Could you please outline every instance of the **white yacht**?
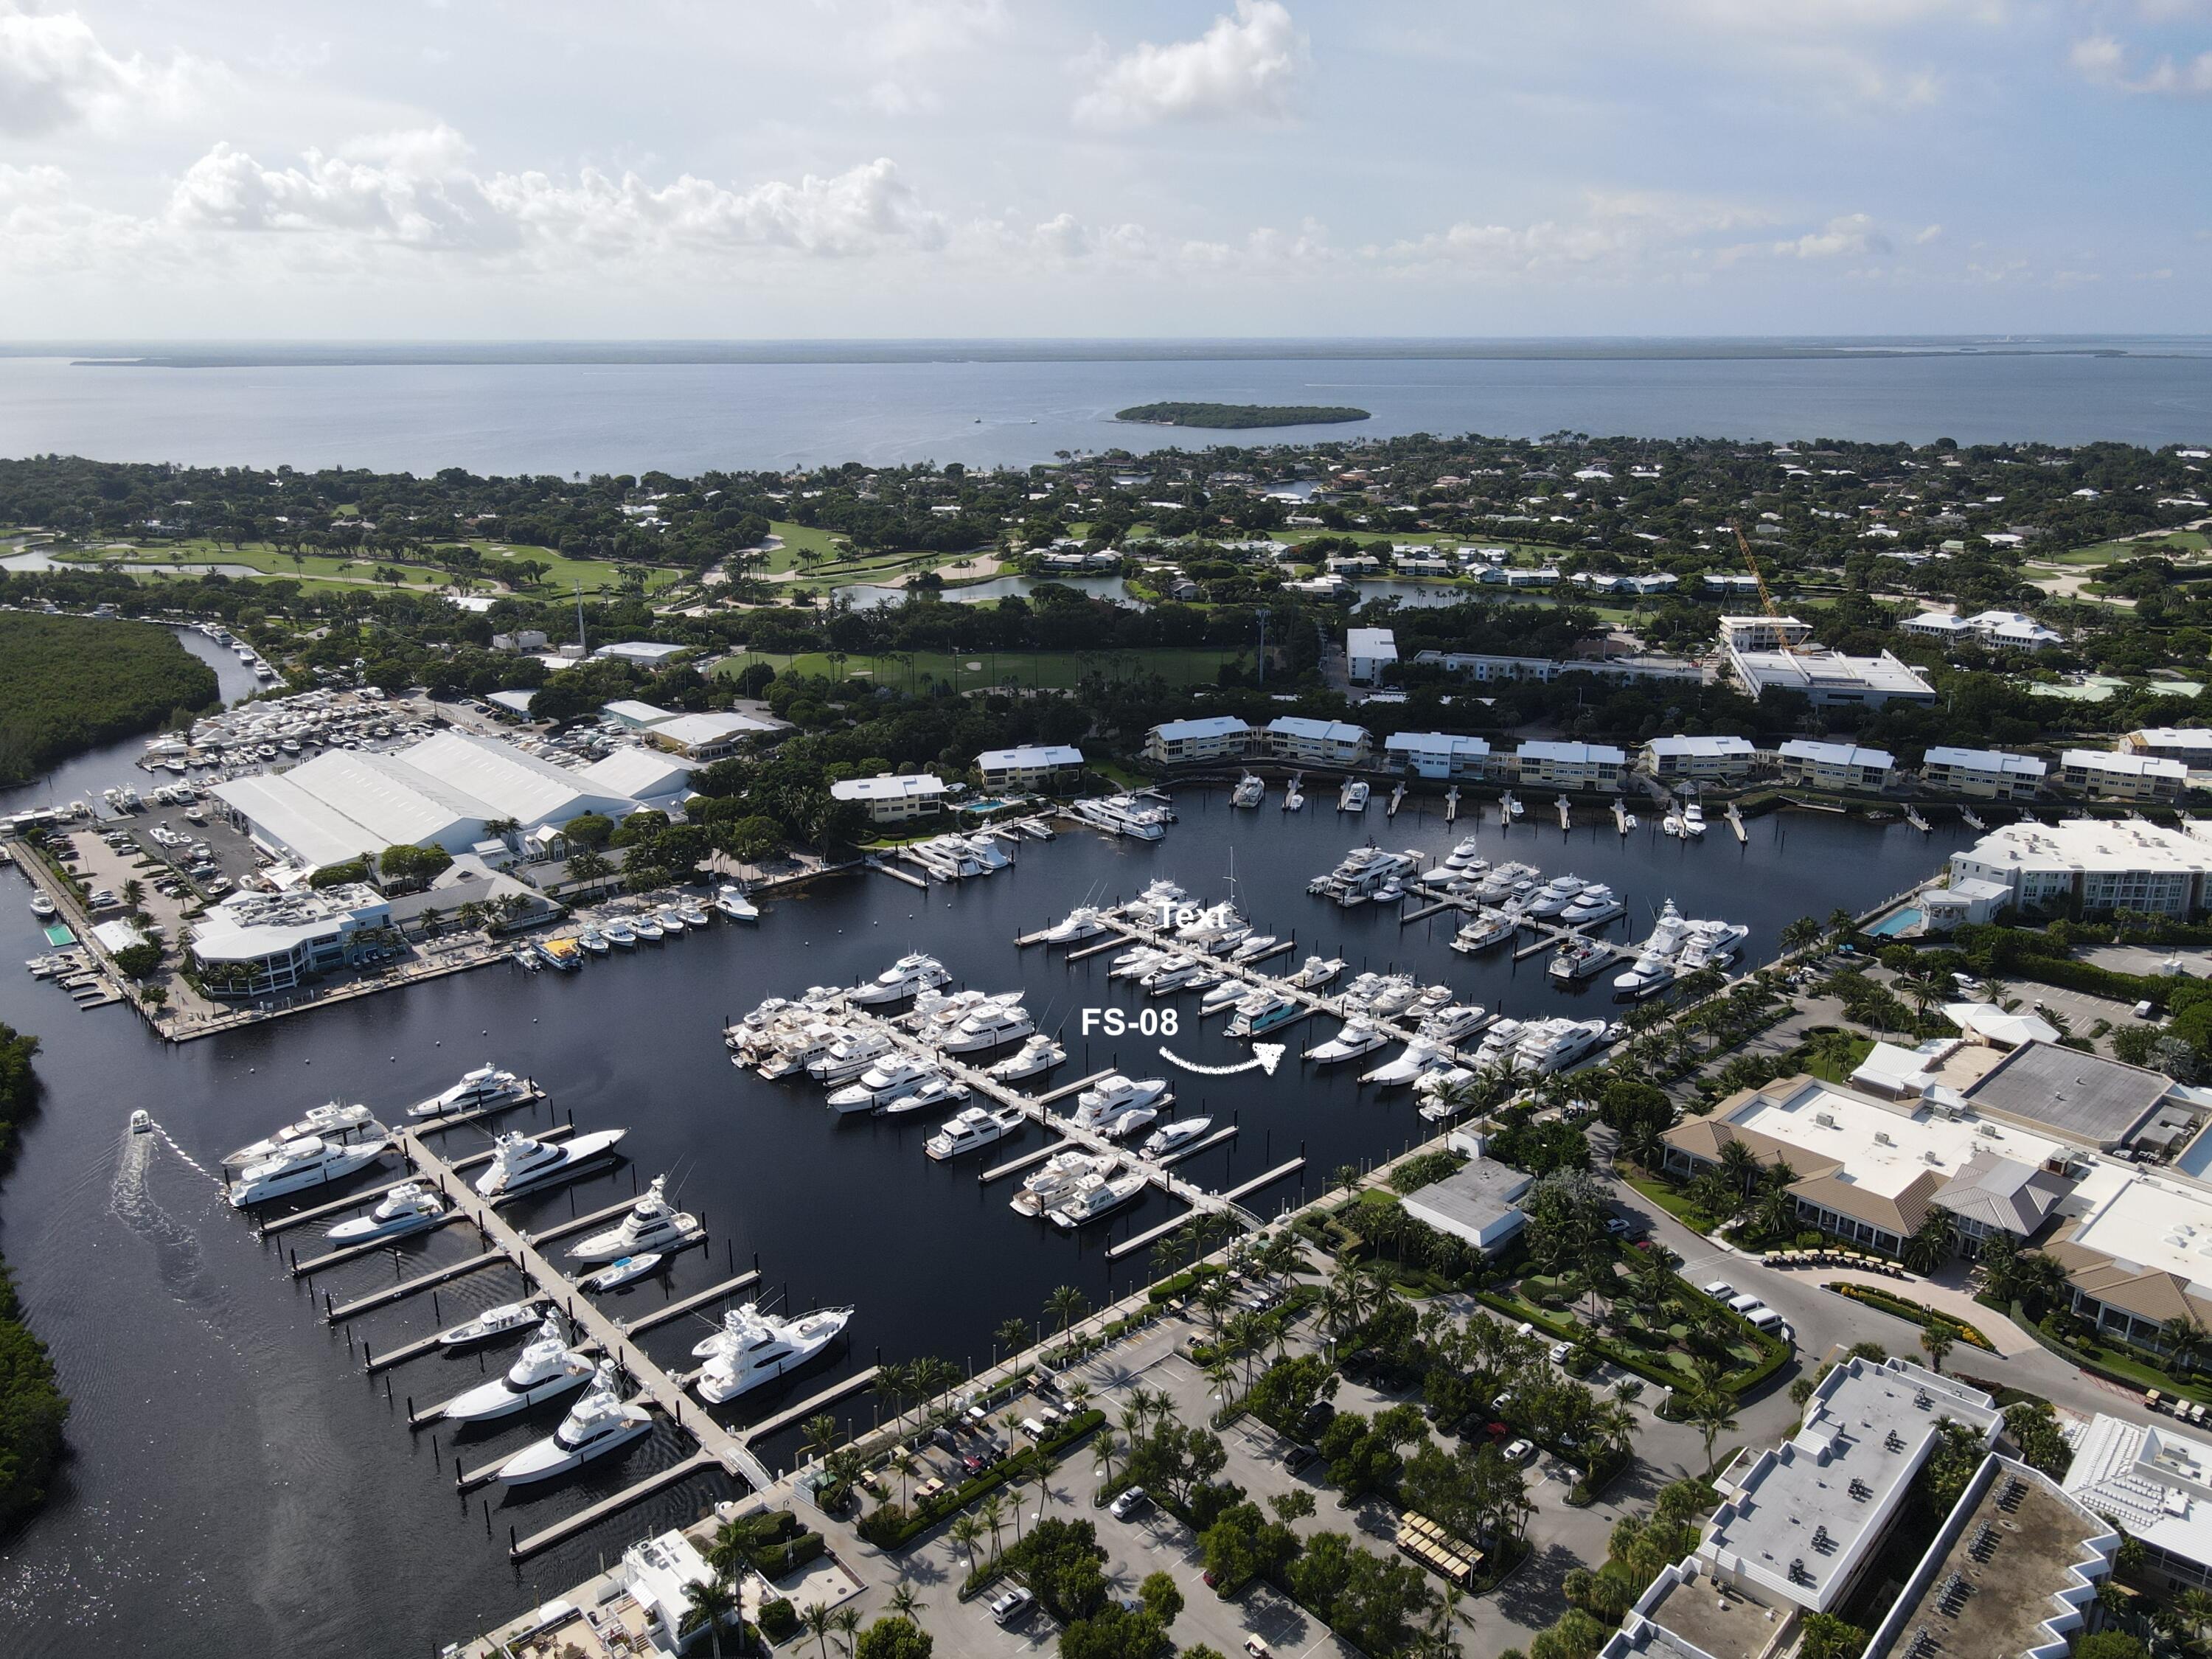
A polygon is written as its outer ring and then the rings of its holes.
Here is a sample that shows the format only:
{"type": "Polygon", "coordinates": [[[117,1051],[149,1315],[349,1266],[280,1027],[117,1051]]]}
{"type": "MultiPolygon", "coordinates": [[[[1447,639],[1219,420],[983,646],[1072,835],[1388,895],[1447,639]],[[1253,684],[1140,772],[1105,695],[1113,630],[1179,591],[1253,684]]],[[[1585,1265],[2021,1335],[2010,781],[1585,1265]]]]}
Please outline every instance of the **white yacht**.
{"type": "Polygon", "coordinates": [[[1256,808],[1263,802],[1265,793],[1265,781],[1255,774],[1245,772],[1231,792],[1231,805],[1239,808],[1256,808]]]}
{"type": "Polygon", "coordinates": [[[1158,1109],[1148,1104],[1125,1108],[1109,1112],[1087,1126],[1095,1133],[1109,1139],[1121,1139],[1151,1126],[1159,1116],[1158,1109]]]}
{"type": "Polygon", "coordinates": [[[1118,1160],[1109,1155],[1092,1153],[1072,1147],[1054,1153],[1025,1177],[1018,1192],[1009,1206],[1018,1212],[1033,1217],[1042,1215],[1048,1206],[1070,1194],[1083,1182],[1103,1177],[1118,1167],[1118,1160]]]}
{"type": "MultiPolygon", "coordinates": [[[[628,920],[628,925],[637,939],[647,942],[661,942],[666,936],[666,930],[657,918],[649,915],[642,915],[628,920]]],[[[610,929],[610,937],[616,937],[610,929]]]]}
{"type": "Polygon", "coordinates": [[[970,1091],[968,1085],[933,1072],[911,1085],[908,1090],[882,1106],[884,1115],[892,1116],[903,1115],[968,1099],[970,1091]]]}
{"type": "Polygon", "coordinates": [[[1515,1069],[1543,1077],[1565,1068],[1585,1056],[1605,1040],[1609,1028],[1606,1022],[1595,1020],[1580,1022],[1564,1019],[1546,1019],[1531,1022],[1515,1051],[1515,1069]]]}
{"type": "Polygon", "coordinates": [[[832,1092],[827,1099],[831,1109],[841,1113],[873,1111],[912,1091],[921,1083],[939,1074],[927,1063],[901,1054],[886,1057],[864,1072],[856,1080],[832,1092]]]}
{"type": "Polygon", "coordinates": [[[1045,1073],[1066,1062],[1067,1055],[1064,1048],[1055,1038],[1036,1032],[1025,1040],[1020,1050],[988,1067],[988,1075],[997,1080],[1008,1083],[1045,1073]]]}
{"type": "Polygon", "coordinates": [[[992,1049],[1027,1036],[1035,1028],[1028,1010],[1018,1004],[990,1004],[968,1018],[942,1042],[945,1051],[951,1054],[976,1053],[992,1049]]]}
{"type": "Polygon", "coordinates": [[[611,945],[604,934],[593,927],[580,930],[577,937],[578,943],[587,954],[597,957],[603,957],[610,954],[611,945]]]}
{"type": "Polygon", "coordinates": [[[570,1258],[585,1262],[607,1261],[647,1251],[665,1252],[694,1243],[704,1235],[696,1216],[678,1211],[666,1201],[665,1176],[658,1176],[616,1226],[592,1235],[569,1249],[570,1258]]]}
{"type": "Polygon", "coordinates": [[[808,1062],[806,1070],[815,1081],[832,1088],[859,1078],[875,1063],[895,1052],[895,1046],[889,1034],[871,1029],[851,1032],[808,1062]]]}
{"type": "Polygon", "coordinates": [[[905,1000],[925,990],[934,989],[949,982],[951,976],[939,960],[927,954],[913,953],[902,957],[874,979],[849,994],[849,1000],[857,1005],[868,1006],[905,1000]]]}
{"type": "Polygon", "coordinates": [[[1338,809],[1341,812],[1364,812],[1369,804],[1370,794],[1370,786],[1363,781],[1348,780],[1340,791],[1338,809]]]}
{"type": "Polygon", "coordinates": [[[1229,953],[1227,959],[1233,963],[1247,963],[1275,949],[1280,942],[1277,935],[1251,934],[1240,940],[1229,953]]]}
{"type": "Polygon", "coordinates": [[[1463,954],[1475,954],[1505,942],[1512,937],[1518,924],[1516,917],[1505,910],[1486,908],[1462,926],[1450,943],[1450,948],[1463,954]]]}
{"type": "Polygon", "coordinates": [[[1048,945],[1073,944],[1092,938],[1105,931],[1105,927],[1096,907],[1082,906],[1076,908],[1058,924],[1045,931],[1042,941],[1048,945]]]}
{"type": "Polygon", "coordinates": [[[1132,1172],[1106,1178],[1083,1188],[1062,1203],[1048,1209],[1048,1215],[1055,1226],[1071,1231],[1112,1213],[1141,1196],[1148,1182],[1142,1173],[1132,1172]]]}
{"type": "Polygon", "coordinates": [[[52,921],[57,915],[57,908],[52,900],[43,891],[33,890],[29,900],[29,909],[33,917],[41,921],[52,921]]]}
{"type": "Polygon", "coordinates": [[[1701,838],[1706,831],[1707,826],[1701,805],[1695,800],[1683,805],[1680,818],[1680,833],[1685,839],[1701,838]]]}
{"type": "Polygon", "coordinates": [[[1207,990],[1200,1000],[1200,1017],[1233,1009],[1255,993],[1255,988],[1249,982],[1237,977],[1225,977],[1223,981],[1207,990]]]}
{"type": "Polygon", "coordinates": [[[1135,1108],[1155,1105],[1168,1091],[1167,1080],[1160,1078],[1136,1080],[1115,1072],[1079,1094],[1073,1121],[1082,1127],[1091,1127],[1120,1113],[1135,1108]]]}
{"type": "Polygon", "coordinates": [[[696,931],[708,927],[712,923],[706,910],[697,901],[687,898],[679,902],[670,908],[680,918],[685,928],[696,931]]]}
{"type": "Polygon", "coordinates": [[[633,1442],[649,1431],[652,1419],[643,1406],[622,1401],[617,1389],[616,1363],[611,1358],[601,1361],[583,1398],[577,1401],[552,1436],[527,1446],[501,1464],[495,1477],[510,1485],[526,1484],[562,1474],[633,1442]]]}
{"type": "Polygon", "coordinates": [[[1141,1145],[1140,1152],[1146,1158],[1156,1160],[1176,1152],[1204,1136],[1211,1128],[1213,1120],[1209,1116],[1198,1116],[1172,1121],[1160,1126],[1141,1145]]]}
{"type": "Polygon", "coordinates": [[[447,1214],[446,1204],[433,1190],[410,1181],[392,1189],[368,1214],[342,1222],[326,1231],[325,1240],[341,1246],[362,1244],[400,1237],[428,1228],[447,1214]]]}
{"type": "Polygon", "coordinates": [[[1224,1031],[1231,1037],[1256,1038],[1296,1020],[1305,1013],[1304,1006],[1271,989],[1255,990],[1237,1004],[1224,1031]]]}
{"type": "Polygon", "coordinates": [[[1177,941],[1209,952],[1223,948],[1226,942],[1249,935],[1249,928],[1232,903],[1225,902],[1209,907],[1176,930],[1177,941]]]}
{"type": "Polygon", "coordinates": [[[1370,994],[1367,1005],[1369,1012],[1379,1017],[1389,1017],[1411,1006],[1422,994],[1409,975],[1390,975],[1383,977],[1370,994]]]}
{"type": "Polygon", "coordinates": [[[1455,1047],[1482,1028],[1489,1017],[1485,1006],[1453,1004],[1431,1013],[1421,1021],[1416,1033],[1420,1039],[1440,1047],[1455,1047]]]}
{"type": "Polygon", "coordinates": [[[658,1270],[665,1258],[662,1252],[648,1251],[619,1257],[607,1266],[578,1281],[580,1288],[595,1292],[611,1291],[652,1274],[658,1270]]]}
{"type": "Polygon", "coordinates": [[[1157,914],[1164,908],[1172,908],[1188,902],[1190,895],[1180,884],[1169,878],[1160,878],[1150,882],[1126,908],[1133,914],[1157,914]]]}
{"type": "Polygon", "coordinates": [[[473,1185],[481,1196],[498,1201],[575,1176],[587,1167],[612,1158],[627,1130],[613,1129],[594,1132],[558,1143],[542,1141],[522,1133],[504,1133],[495,1137],[495,1151],[491,1163],[473,1185]]]}
{"type": "Polygon", "coordinates": [[[226,1185],[226,1196],[234,1207],[243,1208],[313,1188],[355,1175],[379,1158],[386,1149],[385,1139],[381,1136],[345,1142],[327,1141],[311,1134],[290,1141],[280,1151],[265,1158],[244,1164],[226,1185]]]}
{"type": "Polygon", "coordinates": [[[1579,895],[1560,912],[1559,921],[1571,926],[1589,925],[1610,920],[1624,913],[1625,908],[1608,884],[1588,884],[1579,895]]]}
{"type": "Polygon", "coordinates": [[[1479,854],[1479,840],[1474,836],[1468,836],[1459,842],[1442,860],[1443,868],[1453,871],[1472,871],[1485,865],[1479,854]]]}
{"type": "Polygon", "coordinates": [[[758,922],[761,914],[742,887],[733,884],[726,884],[719,890],[714,902],[714,908],[730,921],[741,922],[758,922]]]}
{"type": "Polygon", "coordinates": [[[1418,1037],[1406,1047],[1398,1056],[1362,1075],[1360,1082],[1386,1088],[1409,1085],[1428,1073],[1444,1068],[1451,1063],[1449,1057],[1438,1046],[1418,1037]]]}
{"type": "Polygon", "coordinates": [[[447,1402],[439,1413],[444,1420],[465,1423],[489,1421],[517,1413],[584,1385],[594,1376],[595,1367],[587,1355],[568,1346],[569,1340],[559,1315],[550,1313],[504,1376],[468,1390],[447,1402]]]}
{"type": "Polygon", "coordinates": [[[1354,1020],[1346,1024],[1336,1036],[1305,1051],[1304,1058],[1322,1065],[1330,1065],[1352,1060],[1383,1046],[1389,1040],[1378,1028],[1363,1020],[1354,1020]]]}
{"type": "Polygon", "coordinates": [[[1688,972],[1708,968],[1725,968],[1734,960],[1735,947],[1747,937],[1748,928],[1743,925],[1716,921],[1697,921],[1687,923],[1679,960],[1682,971],[1688,972]]]}
{"type": "Polygon", "coordinates": [[[1340,975],[1346,965],[1343,959],[1310,956],[1299,969],[1289,976],[1287,982],[1294,988],[1310,990],[1317,989],[1332,982],[1340,975]]]}
{"type": "Polygon", "coordinates": [[[1540,919],[1547,919],[1561,915],[1567,907],[1580,896],[1587,884],[1574,875],[1562,875],[1545,882],[1528,899],[1523,908],[1528,915],[1540,919]]]}
{"type": "Polygon", "coordinates": [[[380,1140],[386,1133],[365,1104],[332,1102],[309,1109],[301,1118],[270,1135],[235,1150],[222,1161],[226,1167],[266,1160],[305,1139],[314,1139],[335,1145],[368,1136],[380,1140]]]}
{"type": "Polygon", "coordinates": [[[606,921],[601,931],[608,943],[617,949],[627,950],[634,949],[639,942],[639,936],[629,919],[617,917],[606,921]]]}
{"type": "Polygon", "coordinates": [[[1613,962],[1614,952],[1598,940],[1576,938],[1563,945],[1547,964],[1547,975],[1565,984],[1596,976],[1613,962]]]}
{"type": "Polygon", "coordinates": [[[519,1302],[495,1306],[437,1334],[435,1340],[447,1349],[459,1349],[507,1336],[536,1322],[546,1301],[543,1297],[532,1297],[519,1302]]]}
{"type": "MultiPolygon", "coordinates": [[[[684,908],[673,903],[664,906],[655,913],[654,918],[671,938],[678,937],[694,926],[684,908]]],[[[706,926],[706,918],[702,915],[696,926],[706,926]]]]}
{"type": "Polygon", "coordinates": [[[1024,1114],[1013,1107],[994,1112],[983,1107],[968,1107],[944,1123],[937,1133],[925,1142],[925,1154],[933,1160],[945,1161],[994,1143],[1018,1131],[1027,1121],[1024,1114]]]}
{"type": "Polygon", "coordinates": [[[1492,1070],[1508,1066],[1511,1056],[1528,1029],[1520,1021],[1502,1016],[1489,1027],[1474,1056],[1474,1066],[1480,1070],[1492,1070]]]}
{"type": "Polygon", "coordinates": [[[1304,804],[1301,779],[1295,776],[1286,784],[1281,810],[1285,812],[1294,812],[1301,811],[1304,804]]]}
{"type": "Polygon", "coordinates": [[[1139,988],[1149,995],[1156,997],[1169,995],[1184,988],[1199,972],[1198,963],[1191,958],[1171,957],[1139,980],[1139,988]]]}
{"type": "Polygon", "coordinates": [[[465,1073],[458,1082],[440,1093],[407,1108],[410,1117],[437,1117],[453,1112],[470,1111],[519,1099],[526,1092],[526,1086],[518,1075],[489,1062],[465,1073]]]}
{"type": "Polygon", "coordinates": [[[1138,945],[1112,959],[1109,965],[1109,979],[1141,978],[1164,963],[1175,958],[1172,952],[1148,945],[1138,945]]]}
{"type": "Polygon", "coordinates": [[[751,1389],[769,1383],[810,1362],[827,1349],[845,1329],[855,1311],[850,1307],[817,1310],[793,1320],[763,1313],[756,1304],[748,1304],[727,1313],[696,1383],[702,1398],[713,1404],[724,1403],[751,1389]]]}

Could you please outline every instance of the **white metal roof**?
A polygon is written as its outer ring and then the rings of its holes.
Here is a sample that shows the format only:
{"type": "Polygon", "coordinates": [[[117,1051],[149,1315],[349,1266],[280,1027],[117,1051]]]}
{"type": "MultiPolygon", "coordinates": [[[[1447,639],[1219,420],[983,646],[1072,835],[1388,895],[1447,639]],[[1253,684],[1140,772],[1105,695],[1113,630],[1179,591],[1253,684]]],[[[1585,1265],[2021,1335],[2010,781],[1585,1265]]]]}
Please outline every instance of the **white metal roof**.
{"type": "Polygon", "coordinates": [[[2047,773],[2047,764],[2039,758],[2005,752],[1948,746],[1934,746],[1924,751],[1923,764],[1944,765],[2026,777],[2042,777],[2047,773]]]}
{"type": "Polygon", "coordinates": [[[905,775],[886,775],[836,782],[830,787],[833,798],[842,800],[874,801],[918,798],[941,794],[946,787],[943,780],[928,773],[905,775]]]}
{"type": "Polygon", "coordinates": [[[982,751],[976,757],[976,764],[980,769],[991,770],[1046,768],[1081,765],[1084,758],[1081,750],[1069,745],[1024,745],[1009,749],[982,751]]]}
{"type": "Polygon", "coordinates": [[[1626,758],[1624,750],[1613,746],[1576,742],[1528,740],[1519,745],[1517,755],[1521,760],[1540,759],[1568,763],[1624,763],[1626,758]]]}
{"type": "Polygon", "coordinates": [[[1749,739],[1739,736],[1720,735],[1679,735],[1649,738],[1644,746],[1657,756],[1749,756],[1755,748],[1749,739]]]}
{"type": "Polygon", "coordinates": [[[691,768],[681,759],[663,752],[634,747],[622,747],[578,771],[576,777],[596,790],[642,802],[688,790],[691,768]]]}
{"type": "Polygon", "coordinates": [[[1791,739],[1780,744],[1776,752],[1784,759],[1800,759],[1822,764],[1852,765],[1889,770],[1894,764],[1894,757],[1887,751],[1846,744],[1835,744],[1810,739],[1791,739]]]}
{"type": "Polygon", "coordinates": [[[1228,736],[1249,732],[1250,728],[1244,720],[1237,717],[1223,715],[1164,722],[1153,730],[1163,741],[1184,741],[1211,737],[1228,736]]]}

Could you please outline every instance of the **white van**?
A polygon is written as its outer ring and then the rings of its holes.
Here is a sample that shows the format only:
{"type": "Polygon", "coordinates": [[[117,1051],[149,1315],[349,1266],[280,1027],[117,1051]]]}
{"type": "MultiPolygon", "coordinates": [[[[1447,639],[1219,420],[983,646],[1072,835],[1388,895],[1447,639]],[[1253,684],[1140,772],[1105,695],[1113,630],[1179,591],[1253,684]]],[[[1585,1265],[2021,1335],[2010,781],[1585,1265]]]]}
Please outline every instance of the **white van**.
{"type": "Polygon", "coordinates": [[[1727,1304],[1734,1312],[1748,1316],[1755,1310],[1764,1308],[1763,1300],[1756,1295],[1747,1293],[1732,1297],[1727,1304]]]}
{"type": "Polygon", "coordinates": [[[1787,1340],[1795,1340],[1781,1315],[1771,1309],[1762,1307],[1745,1313],[1747,1319],[1755,1328],[1766,1333],[1783,1336],[1787,1340]]]}

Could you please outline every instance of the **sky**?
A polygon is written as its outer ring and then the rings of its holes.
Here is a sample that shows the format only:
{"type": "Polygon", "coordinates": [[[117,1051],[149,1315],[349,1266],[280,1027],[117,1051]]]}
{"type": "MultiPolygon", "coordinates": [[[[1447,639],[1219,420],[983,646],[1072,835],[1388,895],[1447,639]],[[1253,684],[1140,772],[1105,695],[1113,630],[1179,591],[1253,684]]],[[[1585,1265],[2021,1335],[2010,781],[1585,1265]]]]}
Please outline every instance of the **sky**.
{"type": "Polygon", "coordinates": [[[32,339],[779,338],[2120,333],[2204,332],[2212,253],[2212,0],[384,0],[374,6],[316,0],[0,1],[0,338],[32,339]]]}

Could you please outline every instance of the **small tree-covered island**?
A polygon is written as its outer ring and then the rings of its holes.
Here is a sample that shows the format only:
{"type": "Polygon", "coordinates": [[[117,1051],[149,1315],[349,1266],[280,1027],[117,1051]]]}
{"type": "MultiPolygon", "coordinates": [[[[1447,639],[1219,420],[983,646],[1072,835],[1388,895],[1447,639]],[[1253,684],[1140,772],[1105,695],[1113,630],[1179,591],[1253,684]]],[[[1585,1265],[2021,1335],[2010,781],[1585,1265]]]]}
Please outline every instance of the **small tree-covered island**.
{"type": "Polygon", "coordinates": [[[1221,429],[1242,429],[1352,422],[1371,419],[1370,411],[1351,406],[1310,405],[1252,405],[1202,402],[1170,402],[1142,404],[1117,411],[1116,420],[1160,425],[1221,429]]]}

